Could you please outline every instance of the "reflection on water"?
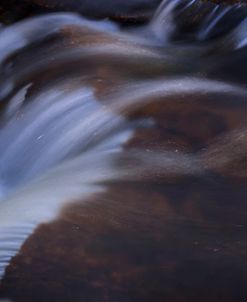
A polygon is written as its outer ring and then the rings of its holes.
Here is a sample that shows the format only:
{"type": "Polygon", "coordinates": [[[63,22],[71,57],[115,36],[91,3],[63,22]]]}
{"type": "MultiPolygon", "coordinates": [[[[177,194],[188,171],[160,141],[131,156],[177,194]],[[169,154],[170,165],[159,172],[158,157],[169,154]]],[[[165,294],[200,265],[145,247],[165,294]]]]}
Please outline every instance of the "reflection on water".
{"type": "Polygon", "coordinates": [[[246,301],[247,259],[246,223],[247,171],[247,107],[246,72],[247,14],[245,6],[237,5],[230,6],[196,1],[172,1],[164,0],[149,24],[123,28],[112,21],[90,21],[76,14],[62,13],[48,14],[3,27],[0,31],[0,95],[1,99],[0,166],[0,301],[118,301],[182,301],[229,302],[246,301]]]}

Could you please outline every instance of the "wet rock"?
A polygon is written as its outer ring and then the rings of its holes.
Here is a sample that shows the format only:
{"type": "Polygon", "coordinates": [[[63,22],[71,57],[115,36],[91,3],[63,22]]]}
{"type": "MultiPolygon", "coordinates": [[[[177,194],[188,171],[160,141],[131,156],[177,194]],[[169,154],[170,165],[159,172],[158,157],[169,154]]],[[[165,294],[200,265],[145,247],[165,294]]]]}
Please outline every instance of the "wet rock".
{"type": "MultiPolygon", "coordinates": [[[[87,17],[100,19],[104,18],[108,18],[116,20],[122,23],[133,24],[146,22],[152,17],[162,0],[131,0],[127,1],[123,0],[99,0],[95,1],[85,0],[25,0],[21,1],[15,0],[3,0],[0,4],[0,22],[7,23],[12,23],[18,20],[31,16],[44,13],[62,11],[77,12],[87,17]]],[[[246,3],[246,0],[197,0],[196,5],[202,1],[210,4],[214,3],[221,4],[233,4],[246,3]]],[[[186,21],[190,23],[201,17],[194,14],[192,19],[191,16],[186,21]]],[[[177,21],[181,24],[181,19],[177,21]]]]}
{"type": "Polygon", "coordinates": [[[59,219],[47,225],[40,226],[24,245],[20,253],[13,261],[9,268],[0,288],[0,298],[7,297],[16,302],[33,302],[56,301],[65,302],[76,301],[94,302],[99,301],[108,302],[167,301],[182,302],[186,301],[219,302],[221,297],[225,302],[245,302],[247,297],[246,286],[247,259],[246,250],[246,204],[244,200],[247,190],[238,186],[217,185],[217,183],[194,183],[190,185],[186,182],[175,185],[161,185],[143,187],[129,184],[111,186],[106,194],[94,198],[83,204],[82,202],[65,210],[59,219]]]}
{"type": "Polygon", "coordinates": [[[11,22],[33,15],[50,12],[62,11],[77,12],[89,18],[110,18],[125,23],[134,23],[145,22],[151,17],[161,1],[162,0],[133,0],[129,1],[121,0],[100,0],[96,1],[84,0],[76,1],[78,0],[25,0],[20,2],[15,0],[7,1],[9,0],[3,0],[0,5],[0,11],[4,12],[0,16],[2,16],[2,20],[6,22],[11,22]]]}

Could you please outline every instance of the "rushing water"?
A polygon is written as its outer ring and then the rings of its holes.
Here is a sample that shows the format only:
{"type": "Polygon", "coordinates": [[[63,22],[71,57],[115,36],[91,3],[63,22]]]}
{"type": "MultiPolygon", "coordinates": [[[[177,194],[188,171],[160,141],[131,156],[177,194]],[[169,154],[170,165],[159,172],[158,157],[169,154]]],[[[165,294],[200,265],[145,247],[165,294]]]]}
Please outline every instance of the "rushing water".
{"type": "Polygon", "coordinates": [[[246,202],[247,192],[247,90],[246,86],[247,34],[247,8],[243,5],[221,5],[197,1],[164,0],[148,25],[123,27],[111,21],[90,21],[76,14],[54,13],[27,19],[9,26],[3,26],[0,31],[0,94],[1,100],[0,163],[0,301],[129,301],[246,301],[247,259],[247,206],[246,202]]]}

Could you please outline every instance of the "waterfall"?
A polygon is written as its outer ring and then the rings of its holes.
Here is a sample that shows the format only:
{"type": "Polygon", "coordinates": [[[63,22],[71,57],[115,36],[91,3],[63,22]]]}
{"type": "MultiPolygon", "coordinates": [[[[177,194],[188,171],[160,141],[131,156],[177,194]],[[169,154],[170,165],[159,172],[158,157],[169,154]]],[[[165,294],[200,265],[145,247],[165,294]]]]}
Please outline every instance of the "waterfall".
{"type": "Polygon", "coordinates": [[[149,23],[132,30],[122,27],[112,21],[93,21],[72,13],[54,13],[31,18],[0,28],[0,167],[0,279],[4,277],[6,269],[25,241],[40,225],[55,220],[65,207],[77,201],[81,202],[107,191],[107,185],[112,182],[126,182],[148,184],[173,181],[190,177],[199,178],[207,177],[211,173],[246,179],[246,170],[241,170],[241,162],[246,161],[247,135],[246,112],[247,108],[246,69],[244,65],[247,55],[247,9],[238,4],[230,6],[193,0],[164,0],[149,23]],[[161,128],[158,122],[157,104],[168,112],[187,112],[190,107],[193,113],[202,108],[220,115],[233,114],[232,128],[211,136],[203,147],[198,143],[184,151],[182,147],[168,148],[165,143],[146,147],[137,144],[131,147],[131,141],[135,141],[137,133],[147,133],[161,128]]]}

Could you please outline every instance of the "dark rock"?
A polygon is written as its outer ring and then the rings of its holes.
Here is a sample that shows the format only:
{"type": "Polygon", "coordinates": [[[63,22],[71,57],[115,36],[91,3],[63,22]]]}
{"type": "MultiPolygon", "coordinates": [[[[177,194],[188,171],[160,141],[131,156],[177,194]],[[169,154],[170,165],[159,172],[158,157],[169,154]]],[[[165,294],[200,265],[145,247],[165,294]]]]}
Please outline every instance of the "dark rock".
{"type": "Polygon", "coordinates": [[[162,0],[133,0],[129,1],[121,0],[100,0],[96,1],[84,0],[76,1],[78,0],[26,0],[22,1],[12,0],[2,0],[0,6],[0,17],[5,22],[11,22],[33,15],[50,12],[61,11],[77,12],[89,18],[109,18],[119,20],[120,22],[127,23],[131,22],[136,23],[147,21],[151,17],[161,1],[162,0]]]}

